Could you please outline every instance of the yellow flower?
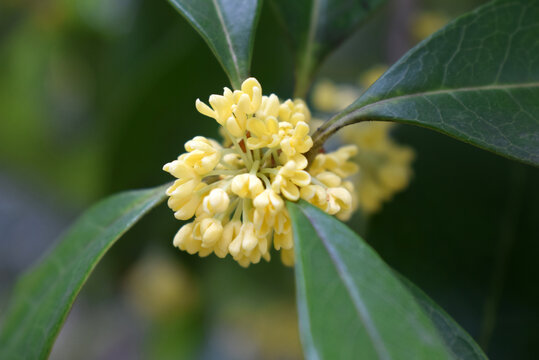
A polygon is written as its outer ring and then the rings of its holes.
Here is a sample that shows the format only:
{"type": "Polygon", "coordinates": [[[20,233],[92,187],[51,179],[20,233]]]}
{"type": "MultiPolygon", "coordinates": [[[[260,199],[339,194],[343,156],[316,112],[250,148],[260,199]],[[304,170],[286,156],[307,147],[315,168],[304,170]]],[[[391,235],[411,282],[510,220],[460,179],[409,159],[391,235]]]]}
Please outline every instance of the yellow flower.
{"type": "Polygon", "coordinates": [[[191,254],[197,253],[200,249],[200,245],[194,240],[193,236],[193,232],[194,224],[192,223],[188,223],[181,227],[179,231],[176,234],[173,240],[173,245],[191,254]]]}
{"type": "Polygon", "coordinates": [[[214,218],[204,218],[199,221],[195,222],[195,225],[193,229],[193,238],[201,242],[201,247],[208,249],[213,247],[217,241],[222,237],[223,227],[220,221],[214,218]]]}
{"type": "Polygon", "coordinates": [[[301,198],[309,202],[315,206],[325,211],[327,204],[327,196],[326,191],[323,186],[319,185],[309,185],[302,188],[300,192],[301,198]]]}
{"type": "Polygon", "coordinates": [[[331,154],[320,154],[315,160],[316,165],[311,173],[305,154],[314,145],[309,135],[311,114],[302,100],[287,100],[282,103],[276,95],[264,96],[260,85],[256,79],[250,77],[242,85],[240,90],[224,89],[223,95],[212,95],[209,99],[209,106],[197,99],[196,107],[200,113],[216,120],[221,126],[224,142],[222,146],[213,140],[198,136],[184,144],[186,152],[173,161],[165,165],[163,169],[178,178],[166,192],[170,197],[168,203],[178,219],[187,220],[194,216],[193,221],[182,226],[174,238],[173,244],[182,250],[204,257],[212,253],[221,258],[229,254],[242,266],[258,263],[262,258],[269,261],[271,247],[280,252],[283,263],[293,265],[293,233],[290,219],[284,200],[296,201],[301,197],[330,213],[339,215],[353,211],[353,186],[344,186],[343,177],[351,175],[356,168],[348,163],[348,157],[354,152],[353,147],[346,147],[331,154]],[[309,189],[316,189],[318,196],[308,196],[309,189]]]}
{"type": "Polygon", "coordinates": [[[198,99],[196,101],[196,107],[199,112],[207,116],[214,118],[219,124],[224,125],[225,121],[232,115],[232,106],[234,102],[234,97],[231,89],[225,88],[223,96],[216,95],[212,95],[209,100],[212,107],[211,108],[198,99]]]}
{"type": "Polygon", "coordinates": [[[317,175],[324,171],[331,171],[344,178],[350,176],[358,171],[358,165],[350,160],[358,153],[358,147],[355,145],[348,145],[340,148],[336,151],[325,154],[318,154],[315,158],[311,166],[310,171],[312,174],[317,175]]]}
{"type": "Polygon", "coordinates": [[[247,122],[247,129],[250,133],[251,137],[247,138],[247,146],[251,149],[257,149],[265,147],[274,148],[280,143],[279,128],[278,120],[275,117],[271,116],[264,119],[254,118],[256,117],[250,118],[247,122]]]}
{"type": "Polygon", "coordinates": [[[283,210],[284,206],[284,201],[276,192],[271,189],[266,189],[253,200],[253,204],[255,208],[253,219],[253,222],[258,233],[262,235],[267,235],[272,230],[275,220],[277,214],[283,210]]]}
{"type": "Polygon", "coordinates": [[[213,170],[220,160],[220,145],[213,140],[209,140],[201,136],[197,136],[185,144],[185,149],[189,152],[180,156],[181,160],[185,162],[186,165],[193,168],[196,173],[200,175],[204,175],[213,170]]]}
{"type": "Polygon", "coordinates": [[[268,118],[266,117],[271,117],[275,118],[279,116],[280,103],[278,98],[274,93],[269,96],[262,96],[262,100],[260,106],[256,111],[256,118],[261,119],[268,118]]]}
{"type": "Polygon", "coordinates": [[[200,204],[201,200],[200,196],[197,194],[197,190],[200,190],[204,188],[204,183],[199,183],[194,187],[193,191],[188,191],[193,187],[189,183],[190,179],[180,179],[175,181],[173,185],[167,189],[167,195],[169,196],[168,205],[175,213],[175,217],[180,220],[186,220],[192,217],[200,204]],[[190,186],[183,186],[188,184],[190,186]],[[186,183],[182,182],[186,181],[186,183]]]}
{"type": "Polygon", "coordinates": [[[281,141],[281,148],[284,153],[289,157],[299,154],[307,152],[312,146],[313,142],[309,135],[309,126],[303,121],[298,121],[294,128],[289,129],[284,133],[286,134],[281,141]]]}
{"type": "Polygon", "coordinates": [[[311,181],[311,176],[307,171],[303,170],[307,166],[307,161],[303,155],[298,155],[280,167],[277,174],[274,178],[272,184],[272,188],[276,193],[280,193],[287,199],[293,201],[298,201],[300,192],[299,187],[301,187],[309,185],[311,181]]]}
{"type": "Polygon", "coordinates": [[[311,115],[309,110],[307,106],[302,99],[297,99],[293,101],[291,100],[286,100],[279,108],[279,116],[282,121],[287,122],[294,126],[300,121],[304,122],[309,123],[311,119],[311,115]]]}
{"type": "Polygon", "coordinates": [[[261,179],[255,175],[251,174],[243,174],[233,177],[231,188],[232,192],[242,198],[249,198],[253,199],[263,191],[264,187],[261,179]]]}
{"type": "Polygon", "coordinates": [[[229,204],[229,197],[227,193],[222,189],[218,188],[210,191],[210,193],[204,199],[202,203],[202,209],[200,209],[210,215],[215,215],[213,214],[224,212],[228,208],[229,204]]]}
{"type": "Polygon", "coordinates": [[[352,197],[346,188],[342,187],[335,187],[327,189],[328,207],[327,213],[332,214],[336,214],[342,211],[350,210],[352,203],[352,197]]]}

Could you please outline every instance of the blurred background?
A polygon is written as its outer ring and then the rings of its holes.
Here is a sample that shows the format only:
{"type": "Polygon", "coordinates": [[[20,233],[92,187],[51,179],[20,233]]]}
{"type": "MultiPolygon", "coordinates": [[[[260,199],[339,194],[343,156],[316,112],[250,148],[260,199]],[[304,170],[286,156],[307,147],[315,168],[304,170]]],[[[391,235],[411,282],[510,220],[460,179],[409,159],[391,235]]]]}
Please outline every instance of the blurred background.
{"type": "MultiPolygon", "coordinates": [[[[98,199],[118,191],[155,186],[172,180],[160,168],[183,151],[183,143],[199,133],[217,138],[217,124],[196,113],[193,101],[219,92],[228,83],[223,71],[201,38],[166,1],[132,0],[5,0],[0,3],[0,319],[17,275],[40,257],[78,214],[98,199]]],[[[533,359],[536,355],[535,344],[539,342],[539,271],[534,263],[539,247],[539,170],[499,157],[428,130],[401,125],[394,130],[394,138],[416,150],[411,185],[370,218],[369,224],[350,222],[380,254],[385,261],[419,285],[483,346],[492,359],[533,359]]],[[[164,204],[135,226],[104,258],[81,293],[52,352],[50,359],[302,359],[295,307],[293,270],[276,261],[243,269],[230,259],[200,258],[179,251],[172,246],[172,237],[181,225],[164,204]]],[[[355,85],[366,70],[378,64],[389,65],[420,40],[451,19],[485,2],[477,0],[393,0],[327,59],[319,73],[319,78],[355,85]]],[[[256,36],[252,72],[264,86],[264,93],[275,92],[283,98],[291,96],[293,83],[292,58],[283,34],[275,30],[277,20],[266,0],[256,36]]]]}

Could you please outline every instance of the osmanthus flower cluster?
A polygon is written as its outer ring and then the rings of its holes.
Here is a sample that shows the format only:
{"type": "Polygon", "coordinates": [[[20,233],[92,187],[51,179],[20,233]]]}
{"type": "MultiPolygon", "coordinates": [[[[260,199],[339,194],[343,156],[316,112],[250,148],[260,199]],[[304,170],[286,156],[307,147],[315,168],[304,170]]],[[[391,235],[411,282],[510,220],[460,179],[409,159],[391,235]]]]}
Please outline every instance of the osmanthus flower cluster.
{"type": "Polygon", "coordinates": [[[334,152],[317,155],[310,167],[304,154],[313,146],[309,128],[310,112],[302,100],[281,100],[275,95],[263,96],[260,83],[252,77],[243,82],[240,90],[224,89],[223,95],[212,95],[209,99],[209,106],[197,99],[196,108],[200,113],[216,120],[220,124],[224,140],[223,145],[199,135],[185,144],[185,153],[163,167],[177,179],[167,191],[169,207],[175,212],[175,217],[180,220],[194,219],[180,228],[174,239],[174,245],[192,254],[198,253],[202,257],[213,253],[222,258],[229,254],[241,265],[245,267],[263,258],[269,261],[271,247],[280,251],[283,262],[288,265],[293,265],[293,236],[291,222],[284,201],[296,201],[302,198],[330,214],[345,218],[353,211],[353,184],[343,179],[357,172],[357,167],[348,160],[357,152],[354,146],[343,147],[334,152]]]}

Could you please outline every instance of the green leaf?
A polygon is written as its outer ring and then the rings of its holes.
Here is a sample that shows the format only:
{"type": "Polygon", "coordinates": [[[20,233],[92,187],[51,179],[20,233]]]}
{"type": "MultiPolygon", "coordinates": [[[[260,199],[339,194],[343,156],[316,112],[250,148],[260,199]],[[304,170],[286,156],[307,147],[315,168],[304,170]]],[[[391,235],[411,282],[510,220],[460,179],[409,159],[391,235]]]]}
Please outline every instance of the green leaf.
{"type": "Polygon", "coordinates": [[[331,129],[326,135],[345,125],[366,120],[387,120],[418,125],[430,128],[498,154],[539,166],[539,2],[526,0],[501,0],[492,2],[454,21],[414,48],[392,67],[355,102],[323,127],[331,129]]]}
{"type": "Polygon", "coordinates": [[[261,5],[261,0],[168,0],[177,9],[202,36],[223,67],[235,89],[239,89],[242,81],[247,78],[249,74],[255,31],[258,21],[261,5]]]}
{"type": "Polygon", "coordinates": [[[21,277],[17,284],[0,331],[0,359],[44,359],[49,355],[54,341],[78,293],[99,261],[115,242],[144,215],[165,198],[165,186],[151,189],[125,192],[111,197],[100,202],[82,215],[61,239],[57,246],[34,267],[21,277]]]}
{"type": "Polygon", "coordinates": [[[322,60],[345,39],[375,10],[387,0],[365,0],[361,1],[353,0],[271,0],[273,5],[291,40],[296,59],[296,96],[305,97],[313,75],[322,60]]]}
{"type": "Polygon", "coordinates": [[[452,353],[455,359],[466,360],[487,360],[487,357],[479,346],[475,342],[444,310],[425,294],[425,293],[409,280],[403,276],[395,272],[396,275],[414,296],[418,304],[422,307],[424,311],[434,324],[445,343],[452,353]]]}
{"type": "Polygon", "coordinates": [[[298,204],[288,202],[288,206],[293,224],[296,254],[296,285],[301,337],[306,356],[310,359],[350,359],[354,358],[377,359],[451,359],[450,353],[438,335],[433,324],[393,272],[368,245],[342,222],[301,200],[298,204]]]}

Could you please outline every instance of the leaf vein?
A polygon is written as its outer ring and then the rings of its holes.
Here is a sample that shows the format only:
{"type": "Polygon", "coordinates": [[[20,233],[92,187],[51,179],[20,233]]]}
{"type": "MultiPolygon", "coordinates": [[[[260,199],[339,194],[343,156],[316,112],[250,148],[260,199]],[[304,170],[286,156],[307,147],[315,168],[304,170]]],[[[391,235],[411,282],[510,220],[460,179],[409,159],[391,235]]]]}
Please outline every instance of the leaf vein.
{"type": "Polygon", "coordinates": [[[311,218],[307,212],[300,208],[302,212],[309,221],[319,236],[319,238],[326,249],[340,277],[346,286],[344,286],[351,299],[357,312],[365,327],[367,333],[371,339],[379,359],[389,360],[391,358],[374,323],[370,317],[368,311],[359,291],[348,274],[348,270],[345,265],[336,260],[336,251],[331,244],[329,244],[321,234],[322,232],[320,229],[319,224],[311,218]]]}
{"type": "Polygon", "coordinates": [[[222,28],[227,43],[228,49],[231,55],[232,61],[233,62],[237,77],[241,82],[241,78],[238,60],[235,53],[233,44],[228,29],[225,24],[223,15],[219,6],[216,0],[211,0],[214,6],[222,28]]]}

